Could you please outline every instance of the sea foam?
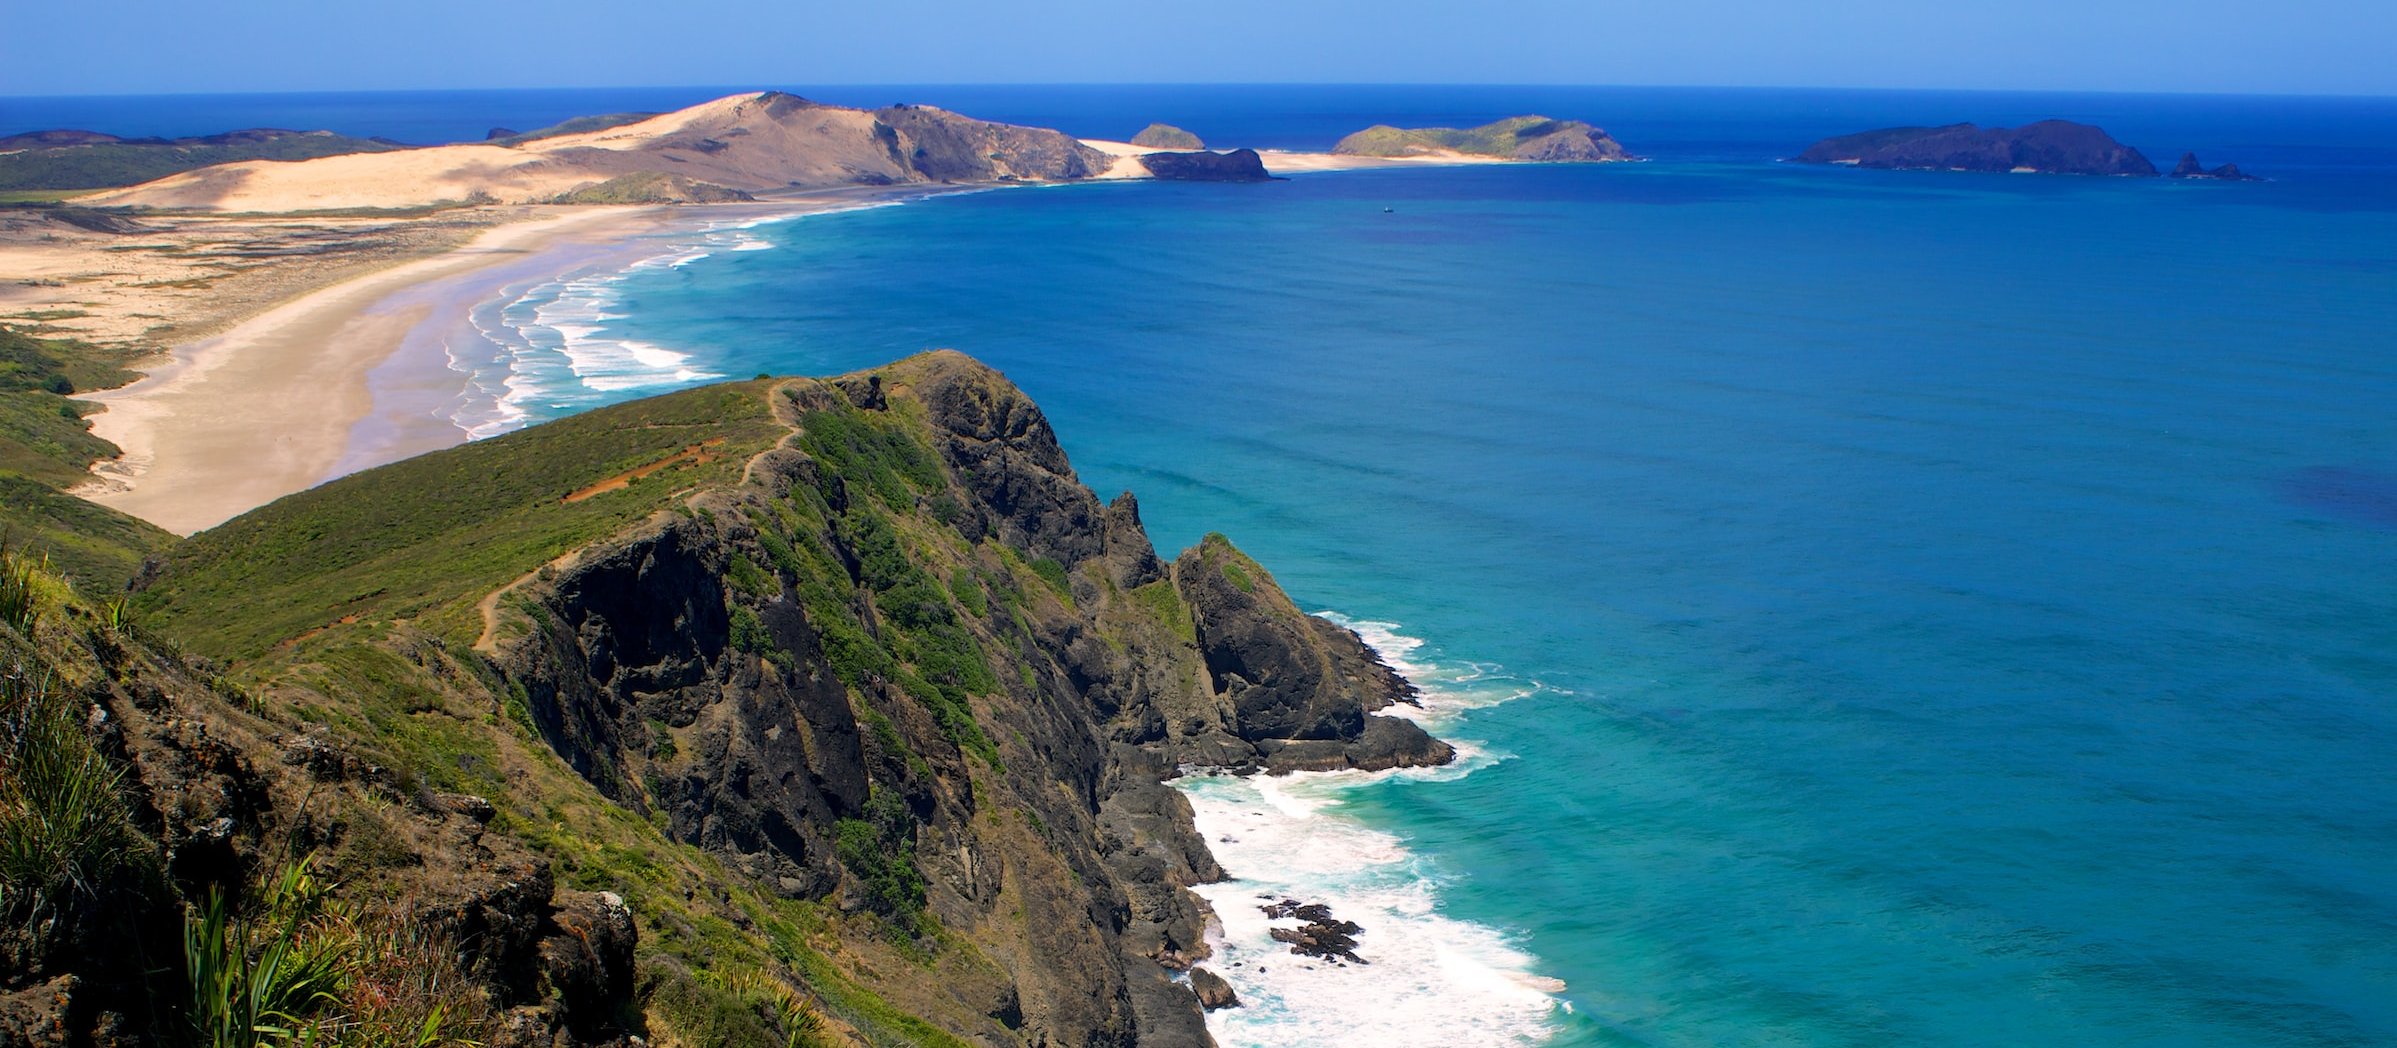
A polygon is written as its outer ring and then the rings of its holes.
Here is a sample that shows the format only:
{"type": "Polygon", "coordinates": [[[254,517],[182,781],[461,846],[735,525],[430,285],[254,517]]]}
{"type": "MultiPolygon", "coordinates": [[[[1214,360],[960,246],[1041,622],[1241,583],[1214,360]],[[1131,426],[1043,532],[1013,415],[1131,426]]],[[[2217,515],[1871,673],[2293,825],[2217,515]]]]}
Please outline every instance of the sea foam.
{"type": "Polygon", "coordinates": [[[775,243],[751,231],[759,222],[696,229],[629,263],[572,272],[555,278],[509,287],[499,298],[469,311],[473,335],[444,342],[451,368],[466,377],[465,387],[449,418],[473,440],[508,432],[540,419],[560,416],[635,395],[644,395],[723,378],[724,374],[698,363],[688,351],[616,334],[616,323],[626,318],[622,284],[637,275],[663,269],[680,269],[724,251],[741,252],[771,249],[775,243]]]}
{"type": "MultiPolygon", "coordinates": [[[[1175,781],[1193,803],[1196,825],[1232,879],[1195,888],[1219,916],[1208,940],[1216,955],[1204,964],[1232,984],[1244,1005],[1210,1014],[1210,1029],[1225,1046],[1348,1044],[1388,1045],[1537,1044],[1551,1036],[1564,985],[1538,973],[1536,960],[1499,929],[1449,917],[1439,910],[1440,891],[1451,875],[1410,850],[1402,838],[1367,826],[1343,809],[1348,793],[1392,777],[1415,782],[1455,780],[1506,758],[1468,740],[1452,738],[1460,759],[1446,768],[1269,776],[1189,775],[1175,781]],[[1285,899],[1327,904],[1336,918],[1361,925],[1356,952],[1367,965],[1348,965],[1294,955],[1269,932],[1299,922],[1267,918],[1261,906],[1285,899]]],[[[1394,624],[1322,615],[1354,630],[1422,690],[1422,708],[1393,707],[1438,734],[1461,713],[1541,690],[1485,664],[1418,661],[1423,641],[1398,633],[1394,624]]]]}

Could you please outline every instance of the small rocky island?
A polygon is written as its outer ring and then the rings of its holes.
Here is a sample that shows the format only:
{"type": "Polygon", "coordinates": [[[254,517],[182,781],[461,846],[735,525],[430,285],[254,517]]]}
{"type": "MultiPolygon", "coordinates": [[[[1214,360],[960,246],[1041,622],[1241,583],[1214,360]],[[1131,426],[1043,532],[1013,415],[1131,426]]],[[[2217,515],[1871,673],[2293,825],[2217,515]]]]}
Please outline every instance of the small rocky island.
{"type": "Polygon", "coordinates": [[[2119,142],[2098,127],[2059,120],[2046,120],[2014,128],[1982,128],[1969,122],[1935,127],[1898,127],[1828,138],[1816,143],[1794,158],[1797,162],[1848,165],[1868,168],[2102,175],[2153,177],[2159,172],[2140,152],[2119,142]]]}
{"type": "Polygon", "coordinates": [[[1147,153],[1139,158],[1154,179],[1174,181],[1239,182],[1259,182],[1274,180],[1256,150],[1244,148],[1222,153],[1205,151],[1147,153]]]}
{"type": "Polygon", "coordinates": [[[2234,181],[2262,181],[2258,177],[2244,173],[2235,163],[2227,163],[2211,169],[2205,168],[2199,161],[2194,152],[2185,152],[2169,177],[2179,179],[2234,181]]]}
{"type": "Polygon", "coordinates": [[[1605,162],[1637,159],[1602,129],[1582,121],[1527,115],[1508,118],[1474,128],[1401,128],[1379,124],[1342,138],[1333,149],[1334,154],[1399,158],[1404,157],[1480,156],[1534,162],[1605,162]]]}
{"type": "Polygon", "coordinates": [[[1193,151],[1206,149],[1203,140],[1191,132],[1175,126],[1159,122],[1151,124],[1130,139],[1131,144],[1142,147],[1173,151],[1193,151]]]}

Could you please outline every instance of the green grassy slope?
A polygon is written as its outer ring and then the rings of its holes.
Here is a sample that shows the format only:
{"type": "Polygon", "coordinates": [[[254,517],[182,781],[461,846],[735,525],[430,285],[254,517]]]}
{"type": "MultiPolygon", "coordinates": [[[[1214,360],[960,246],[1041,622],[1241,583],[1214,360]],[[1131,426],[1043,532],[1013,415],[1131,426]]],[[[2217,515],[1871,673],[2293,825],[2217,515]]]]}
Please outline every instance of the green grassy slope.
{"type": "Polygon", "coordinates": [[[0,540],[43,557],[89,592],[120,590],[145,559],[171,543],[173,536],[142,521],[64,494],[61,490],[88,479],[91,463],[118,455],[116,446],[91,434],[86,416],[99,410],[66,394],[116,386],[134,377],[121,367],[122,355],[77,342],[40,339],[0,327],[0,540]]]}
{"type": "Polygon", "coordinates": [[[508,435],[344,477],[260,508],[179,544],[169,557],[168,572],[177,582],[147,598],[155,615],[188,643],[210,654],[250,657],[281,641],[346,618],[409,617],[451,640],[470,643],[481,628],[474,606],[481,596],[557,557],[672,504],[677,491],[736,480],[745,461],[786,434],[767,412],[762,381],[686,391],[573,416],[508,435]],[[617,489],[568,503],[566,495],[712,440],[700,462],[686,459],[617,489]]]}

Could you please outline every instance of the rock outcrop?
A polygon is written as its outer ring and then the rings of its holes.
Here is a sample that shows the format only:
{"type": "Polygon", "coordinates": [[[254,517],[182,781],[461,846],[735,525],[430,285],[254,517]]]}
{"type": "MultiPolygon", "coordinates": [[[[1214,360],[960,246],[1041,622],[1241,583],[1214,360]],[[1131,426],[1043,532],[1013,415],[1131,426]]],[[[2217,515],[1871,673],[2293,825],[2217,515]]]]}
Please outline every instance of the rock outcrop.
{"type": "Polygon", "coordinates": [[[1189,972],[1191,985],[1202,1007],[1209,1011],[1243,1006],[1237,994],[1227,981],[1207,969],[1194,967],[1189,972]]]}
{"type": "Polygon", "coordinates": [[[2225,181],[2260,181],[2257,177],[2245,173],[2235,164],[2229,163],[2210,169],[2203,167],[2194,152],[2185,152],[2168,177],[2178,179],[2207,179],[2225,181]]]}
{"type": "Polygon", "coordinates": [[[2157,170],[2137,149],[2121,144],[2097,127],[2058,120],[2047,120],[2012,128],[1984,128],[1968,123],[1931,127],[1890,128],[1823,139],[1793,158],[1799,162],[1847,165],[1871,168],[2135,176],[2156,176],[2157,170]]]}
{"type": "Polygon", "coordinates": [[[1144,154],[1139,159],[1155,179],[1176,181],[1249,182],[1268,181],[1274,179],[1255,150],[1245,148],[1227,152],[1164,152],[1144,154]]]}
{"type": "Polygon", "coordinates": [[[1481,156],[1532,162],[1604,162],[1637,159],[1602,129],[1578,120],[1558,120],[1527,114],[1468,129],[1440,128],[1405,129],[1379,124],[1340,139],[1332,151],[1337,154],[1391,157],[1481,156]]]}
{"type": "Polygon", "coordinates": [[[523,592],[545,623],[502,657],[509,679],[522,682],[543,735],[596,789],[661,812],[675,837],[711,851],[796,897],[847,896],[866,908],[886,906],[835,832],[893,797],[900,841],[921,863],[925,910],[947,928],[982,928],[1001,955],[1022,957],[1010,987],[1023,1034],[1057,1044],[1202,1042],[1195,998],[1169,974],[1204,956],[1205,908],[1184,887],[1220,877],[1180,795],[1159,782],[1187,765],[1279,770],[1443,764],[1454,752],[1406,720],[1375,715],[1413,692],[1350,632],[1300,611],[1257,564],[1216,535],[1169,566],[1155,558],[1129,495],[1105,506],[1077,481],[1041,411],[994,373],[957,354],[935,354],[856,378],[786,386],[781,405],[802,433],[841,435],[761,457],[753,487],[702,497],[703,517],[672,519],[603,547],[523,592]],[[844,460],[856,446],[883,446],[911,480],[874,482],[844,460]],[[912,660],[869,671],[846,648],[875,634],[912,660]],[[994,831],[989,808],[1026,812],[1040,836],[994,831]],[[765,589],[726,582],[733,562],[771,565],[765,589]],[[817,506],[822,524],[790,526],[792,504],[817,506]],[[977,661],[934,672],[933,648],[977,661]],[[683,741],[664,759],[651,741],[659,731],[683,741]]]}
{"type": "Polygon", "coordinates": [[[1202,138],[1186,130],[1165,123],[1152,123],[1130,139],[1132,145],[1167,151],[1198,151],[1206,148],[1202,138]]]}

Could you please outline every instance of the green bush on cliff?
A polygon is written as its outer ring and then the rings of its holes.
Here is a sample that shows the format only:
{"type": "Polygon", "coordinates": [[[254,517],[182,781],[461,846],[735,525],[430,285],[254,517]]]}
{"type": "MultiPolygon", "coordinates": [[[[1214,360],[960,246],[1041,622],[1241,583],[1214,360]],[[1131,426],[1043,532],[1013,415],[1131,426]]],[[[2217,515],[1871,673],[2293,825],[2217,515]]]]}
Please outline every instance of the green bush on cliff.
{"type": "Polygon", "coordinates": [[[844,405],[808,414],[799,446],[828,467],[823,475],[828,483],[864,486],[892,508],[904,512],[913,509],[912,490],[930,490],[942,485],[942,471],[937,459],[911,436],[888,424],[868,419],[864,413],[844,405]]]}
{"type": "Polygon", "coordinates": [[[875,789],[860,817],[839,819],[835,826],[835,854],[844,866],[859,879],[865,891],[866,902],[873,911],[893,921],[895,927],[911,934],[927,934],[931,929],[923,909],[926,899],[926,884],[915,864],[916,819],[896,792],[875,789]]]}

